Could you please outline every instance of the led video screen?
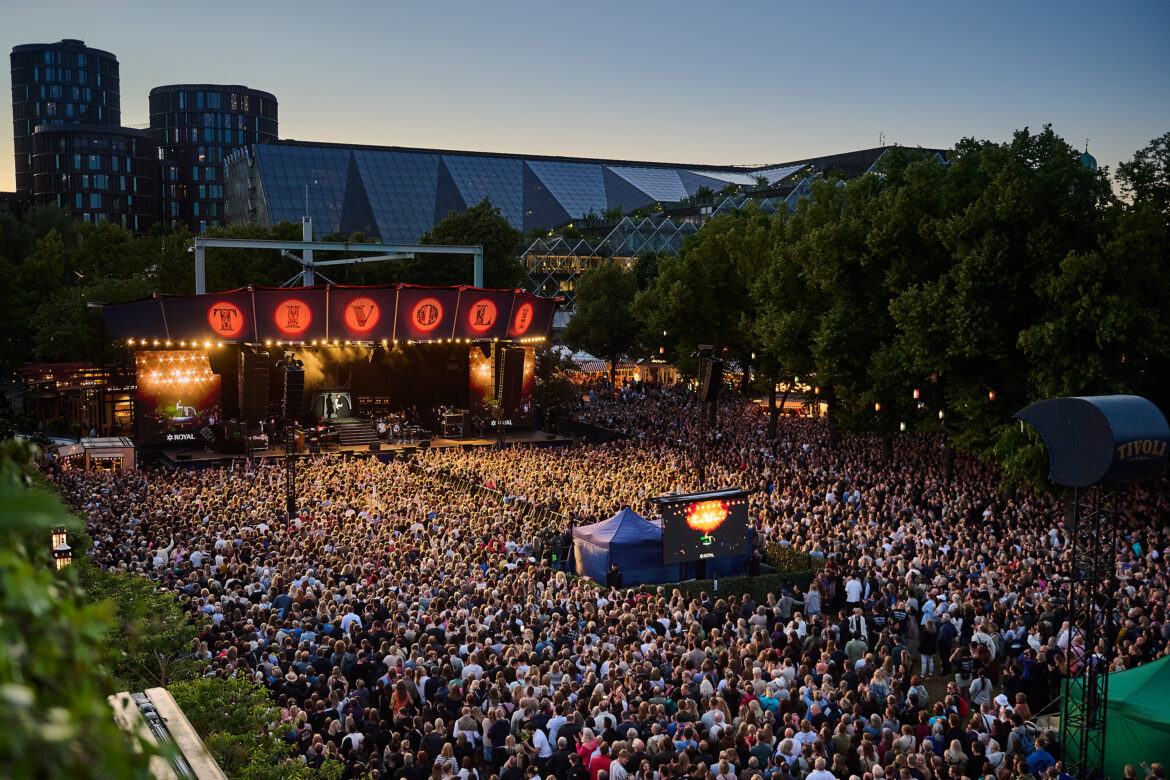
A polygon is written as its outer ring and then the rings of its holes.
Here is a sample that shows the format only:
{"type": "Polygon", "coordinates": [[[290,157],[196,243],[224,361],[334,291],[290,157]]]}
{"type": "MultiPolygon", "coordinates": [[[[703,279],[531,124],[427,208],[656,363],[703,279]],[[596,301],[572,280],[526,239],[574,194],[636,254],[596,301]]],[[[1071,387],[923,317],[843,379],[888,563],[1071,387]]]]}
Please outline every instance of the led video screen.
{"type": "Polygon", "coordinates": [[[747,491],[731,489],[718,491],[665,497],[658,499],[663,523],[663,564],[672,564],[742,555],[748,552],[750,532],[747,491]]]}
{"type": "Polygon", "coordinates": [[[205,444],[200,429],[220,421],[220,376],[212,372],[208,351],[204,350],[138,351],[135,356],[137,385],[135,408],[139,442],[179,446],[201,446],[205,444]]]}

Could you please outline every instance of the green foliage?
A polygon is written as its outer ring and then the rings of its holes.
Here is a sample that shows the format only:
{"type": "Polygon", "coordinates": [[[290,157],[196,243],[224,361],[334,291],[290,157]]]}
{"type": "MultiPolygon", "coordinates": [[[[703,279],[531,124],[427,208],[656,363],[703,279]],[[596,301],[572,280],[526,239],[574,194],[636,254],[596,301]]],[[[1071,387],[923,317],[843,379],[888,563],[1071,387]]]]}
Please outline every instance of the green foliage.
{"type": "Polygon", "coordinates": [[[242,780],[299,780],[313,778],[339,778],[343,767],[338,760],[327,761],[320,772],[314,772],[292,754],[290,745],[284,741],[280,732],[280,712],[264,687],[254,682],[241,672],[231,677],[204,678],[171,684],[168,689],[225,773],[230,777],[242,780]]]}
{"type": "Polygon", "coordinates": [[[710,220],[698,233],[687,238],[678,257],[659,257],[654,281],[637,295],[632,309],[641,324],[646,343],[656,343],[664,330],[677,346],[677,365],[684,373],[695,373],[695,362],[690,356],[700,343],[714,345],[716,356],[737,359],[742,365],[748,363],[755,346],[753,332],[758,311],[757,299],[753,295],[752,281],[763,271],[774,238],[772,234],[773,219],[750,208],[710,220]]]}
{"type": "Polygon", "coordinates": [[[783,590],[794,587],[807,589],[817,573],[813,571],[807,570],[763,575],[755,577],[738,576],[734,577],[720,577],[717,582],[719,589],[715,589],[716,582],[711,579],[689,581],[658,586],[652,585],[643,586],[642,590],[649,593],[655,593],[658,587],[664,587],[668,595],[675,588],[687,596],[696,597],[703,592],[718,598],[723,598],[750,593],[757,602],[765,600],[770,594],[778,597],[783,590]]]}
{"type": "Polygon", "coordinates": [[[104,696],[110,690],[103,635],[110,624],[109,608],[88,604],[76,578],[83,559],[59,573],[52,565],[48,542],[51,528],[74,521],[55,495],[29,486],[27,466],[31,452],[22,443],[9,440],[0,452],[0,647],[0,710],[3,714],[3,727],[0,731],[0,763],[9,777],[66,777],[73,778],[150,777],[147,761],[152,749],[146,745],[135,745],[116,725],[104,696]]]}
{"type": "Polygon", "coordinates": [[[80,567],[81,582],[89,598],[96,603],[108,603],[113,612],[113,625],[105,637],[114,663],[113,668],[120,690],[136,691],[158,686],[165,687],[172,681],[190,679],[198,675],[201,665],[193,659],[194,643],[206,623],[206,619],[193,617],[180,599],[171,593],[158,590],[151,581],[135,575],[110,572],[94,566],[80,567]]]}
{"type": "MultiPolygon", "coordinates": [[[[421,244],[482,245],[484,250],[484,281],[486,288],[511,289],[524,285],[526,275],[515,251],[523,238],[521,232],[513,227],[486,196],[483,201],[461,213],[452,211],[437,225],[420,239],[421,244]]],[[[465,261],[450,255],[419,255],[405,265],[405,281],[418,284],[446,285],[469,284],[472,279],[473,259],[469,255],[465,261]]]]}
{"type": "Polygon", "coordinates": [[[636,293],[636,281],[633,274],[616,262],[612,261],[582,273],[577,285],[574,315],[562,333],[565,343],[573,349],[584,350],[611,363],[610,380],[614,380],[615,364],[633,351],[637,344],[637,326],[630,309],[636,293]]]}
{"type": "Polygon", "coordinates": [[[1170,131],[1152,140],[1148,146],[1136,152],[1133,159],[1118,166],[1117,176],[1123,192],[1138,207],[1146,205],[1161,214],[1166,225],[1170,228],[1170,131]]]}
{"type": "Polygon", "coordinates": [[[570,406],[577,399],[577,391],[568,374],[574,367],[570,356],[564,353],[563,348],[546,343],[537,346],[535,358],[536,362],[534,389],[534,400],[547,413],[570,406]]]}
{"type": "Polygon", "coordinates": [[[769,542],[766,546],[764,560],[779,573],[810,572],[819,572],[825,568],[825,562],[823,558],[817,558],[804,551],[797,550],[790,546],[781,545],[776,542],[769,542]]]}

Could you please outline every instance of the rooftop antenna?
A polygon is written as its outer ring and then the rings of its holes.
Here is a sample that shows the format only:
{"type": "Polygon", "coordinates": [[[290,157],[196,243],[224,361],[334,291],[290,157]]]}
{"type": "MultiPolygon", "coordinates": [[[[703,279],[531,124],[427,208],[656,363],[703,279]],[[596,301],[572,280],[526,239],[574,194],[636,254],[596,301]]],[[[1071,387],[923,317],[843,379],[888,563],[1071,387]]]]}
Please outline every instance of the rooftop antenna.
{"type": "Polygon", "coordinates": [[[879,131],[879,146],[884,146],[885,144],[885,136],[884,131],[879,131]]]}
{"type": "Polygon", "coordinates": [[[1087,155],[1088,151],[1089,143],[1090,139],[1086,137],[1084,153],[1085,152],[1087,155]]]}

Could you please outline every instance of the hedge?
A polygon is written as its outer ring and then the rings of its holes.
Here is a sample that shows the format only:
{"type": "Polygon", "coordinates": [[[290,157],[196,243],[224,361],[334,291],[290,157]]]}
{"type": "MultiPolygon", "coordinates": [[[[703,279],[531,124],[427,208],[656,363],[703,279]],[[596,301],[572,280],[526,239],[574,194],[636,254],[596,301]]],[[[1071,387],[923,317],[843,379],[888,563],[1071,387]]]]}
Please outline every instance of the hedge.
{"type": "Polygon", "coordinates": [[[779,596],[782,590],[795,587],[806,590],[818,572],[808,570],[768,574],[762,574],[754,577],[740,576],[718,578],[718,590],[715,590],[715,580],[709,579],[641,586],[640,590],[655,594],[660,586],[668,593],[676,589],[690,596],[697,596],[703,592],[721,597],[740,596],[749,592],[757,602],[765,602],[769,593],[779,596]]]}

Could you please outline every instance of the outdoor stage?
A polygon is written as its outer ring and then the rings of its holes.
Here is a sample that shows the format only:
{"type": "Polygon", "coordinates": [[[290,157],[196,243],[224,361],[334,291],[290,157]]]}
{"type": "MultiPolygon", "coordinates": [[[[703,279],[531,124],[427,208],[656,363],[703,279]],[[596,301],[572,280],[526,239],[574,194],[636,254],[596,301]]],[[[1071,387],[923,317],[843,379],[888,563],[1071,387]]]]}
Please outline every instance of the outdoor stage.
{"type": "Polygon", "coordinates": [[[281,455],[291,428],[299,455],[338,452],[378,454],[369,447],[379,439],[385,457],[416,447],[484,446],[495,444],[491,420],[507,421],[506,443],[542,443],[550,440],[544,434],[523,432],[535,428],[535,347],[548,336],[558,301],[536,297],[519,290],[488,290],[466,287],[350,287],[327,285],[309,288],[236,290],[210,295],[152,298],[102,309],[112,335],[135,352],[134,439],[144,459],[154,453],[170,463],[199,463],[281,455]]]}
{"type": "MultiPolygon", "coordinates": [[[[425,446],[421,443],[381,443],[378,450],[370,450],[368,445],[356,446],[332,446],[316,452],[299,452],[296,457],[302,460],[325,456],[367,457],[387,461],[402,457],[408,457],[423,449],[476,448],[497,446],[497,438],[451,438],[435,437],[425,446]]],[[[154,458],[169,467],[208,468],[246,460],[246,455],[167,447],[139,452],[140,461],[154,458]]],[[[571,444],[572,439],[539,431],[522,431],[504,435],[504,446],[561,447],[571,444]]],[[[274,458],[283,459],[285,455],[284,447],[278,446],[253,450],[252,457],[258,460],[274,458]]]]}

